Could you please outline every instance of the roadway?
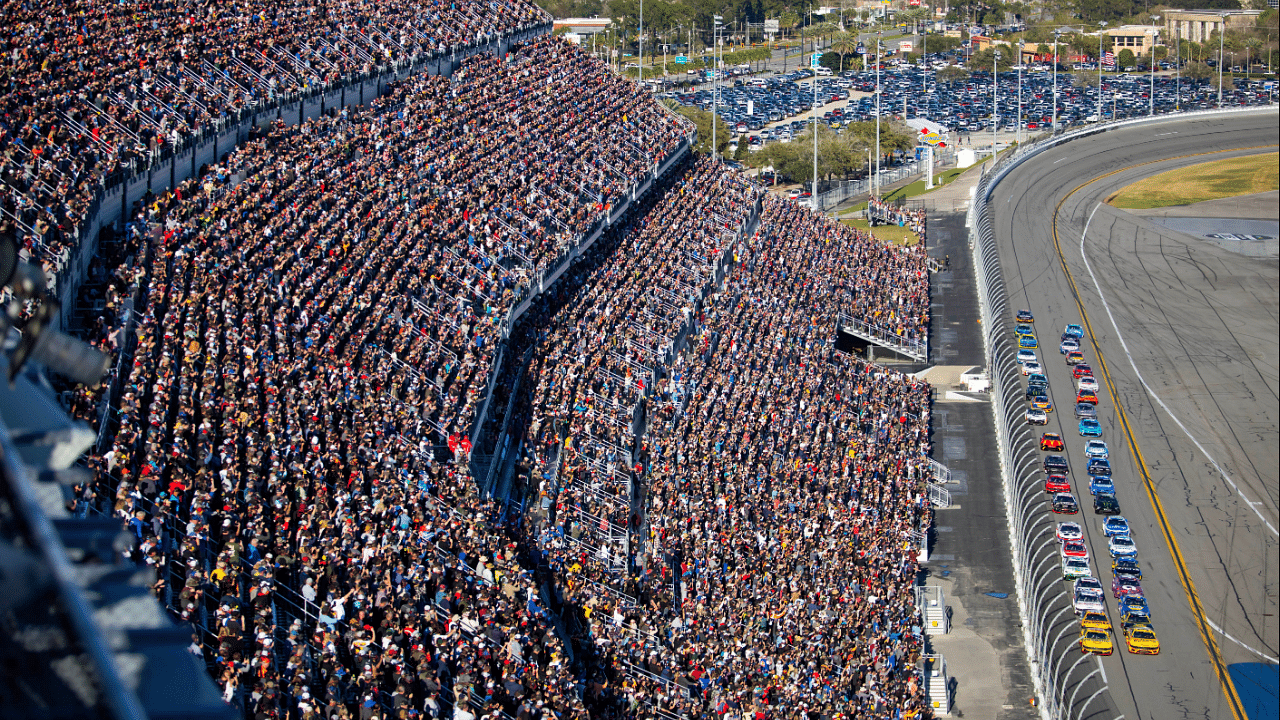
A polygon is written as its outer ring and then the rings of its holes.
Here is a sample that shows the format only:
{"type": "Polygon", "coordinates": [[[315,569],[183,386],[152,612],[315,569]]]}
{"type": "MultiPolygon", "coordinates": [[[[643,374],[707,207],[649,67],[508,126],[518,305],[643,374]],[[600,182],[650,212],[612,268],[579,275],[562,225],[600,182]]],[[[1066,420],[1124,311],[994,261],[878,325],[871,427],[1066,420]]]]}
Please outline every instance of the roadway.
{"type": "MultiPolygon", "coordinates": [[[[1274,111],[1219,119],[1178,119],[1105,133],[1056,147],[1013,170],[995,189],[990,204],[1010,304],[1032,310],[1056,410],[1043,430],[1060,432],[1066,440],[1073,481],[1095,573],[1110,590],[1110,561],[1098,516],[1093,515],[1081,439],[1073,417],[1074,382],[1056,347],[1064,325],[1085,321],[1090,332],[1081,345],[1099,380],[1099,415],[1110,450],[1119,503],[1133,530],[1144,573],[1142,582],[1163,651],[1156,657],[1127,654],[1120,635],[1115,654],[1099,661],[1114,706],[1092,705],[1086,717],[1139,719],[1256,717],[1249,680],[1222,681],[1238,663],[1274,662],[1280,648],[1277,602],[1280,463],[1280,375],[1277,364],[1280,264],[1273,258],[1245,257],[1101,203],[1132,181],[1163,171],[1232,156],[1275,151],[1279,119],[1274,111]]],[[[1069,612],[1051,630],[1074,637],[1069,612]]],[[[1107,612],[1118,628],[1117,604],[1107,592],[1107,612]]]]}

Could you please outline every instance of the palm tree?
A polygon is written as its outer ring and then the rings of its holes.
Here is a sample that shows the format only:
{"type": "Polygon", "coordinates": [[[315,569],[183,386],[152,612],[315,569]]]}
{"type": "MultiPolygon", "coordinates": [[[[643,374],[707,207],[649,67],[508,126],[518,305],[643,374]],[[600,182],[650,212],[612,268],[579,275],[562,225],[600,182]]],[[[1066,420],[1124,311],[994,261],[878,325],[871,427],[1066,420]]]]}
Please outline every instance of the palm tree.
{"type": "Polygon", "coordinates": [[[846,54],[855,53],[857,48],[858,42],[856,33],[845,32],[839,34],[834,37],[829,48],[831,52],[836,52],[840,57],[840,72],[843,72],[843,59],[846,54]]]}

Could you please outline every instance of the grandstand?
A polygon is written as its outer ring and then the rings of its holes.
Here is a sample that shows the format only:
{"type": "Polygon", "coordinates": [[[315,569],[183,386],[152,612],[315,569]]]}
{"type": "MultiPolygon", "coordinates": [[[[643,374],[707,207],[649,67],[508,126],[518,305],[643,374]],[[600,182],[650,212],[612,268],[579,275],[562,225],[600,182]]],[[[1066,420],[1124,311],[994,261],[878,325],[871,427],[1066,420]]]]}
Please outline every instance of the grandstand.
{"type": "MultiPolygon", "coordinates": [[[[15,83],[6,98],[4,206],[24,260],[42,264],[70,313],[68,327],[116,360],[105,381],[92,389],[54,378],[67,413],[94,429],[64,504],[71,517],[123,525],[132,544],[117,562],[154,571],[151,595],[194,636],[190,649],[224,698],[208,716],[534,718],[797,714],[924,717],[919,613],[912,600],[919,539],[928,527],[929,388],[907,376],[839,353],[833,341],[843,316],[874,324],[907,341],[927,338],[929,294],[923,247],[894,248],[768,194],[743,177],[692,153],[692,129],[637,87],[564,41],[548,36],[549,20],[528,3],[341,4],[321,14],[300,0],[280,6],[112,6],[79,22],[39,23],[19,4],[7,11],[43,54],[4,53],[15,78],[44,63],[59,80],[43,90],[15,83]],[[79,50],[98,36],[117,44],[117,54],[79,50]]],[[[112,692],[147,703],[89,702],[105,716],[162,715],[154,687],[126,683],[112,692]]],[[[36,333],[39,304],[26,302],[17,323],[36,333]]]]}

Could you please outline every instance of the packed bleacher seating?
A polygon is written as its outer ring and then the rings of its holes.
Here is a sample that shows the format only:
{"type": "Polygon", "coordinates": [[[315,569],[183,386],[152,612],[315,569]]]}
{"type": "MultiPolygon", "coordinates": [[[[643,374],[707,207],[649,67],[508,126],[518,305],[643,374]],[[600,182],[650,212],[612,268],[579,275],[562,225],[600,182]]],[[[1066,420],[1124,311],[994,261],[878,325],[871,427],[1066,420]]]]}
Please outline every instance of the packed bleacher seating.
{"type": "MultiPolygon", "coordinates": [[[[452,77],[414,76],[375,101],[293,126],[275,122],[198,177],[138,205],[109,270],[105,312],[87,332],[97,346],[121,354],[136,329],[99,450],[88,457],[97,481],[80,487],[75,511],[119,516],[138,540],[135,561],[158,569],[157,595],[196,631],[192,649],[208,663],[228,702],[255,718],[586,718],[649,718],[714,712],[726,718],[819,712],[875,718],[885,707],[920,713],[912,535],[928,524],[928,507],[917,486],[927,442],[928,392],[922,384],[835,353],[829,341],[840,313],[870,318],[908,337],[928,332],[928,288],[921,249],[894,248],[766,194],[716,163],[697,159],[664,178],[511,327],[511,311],[636,182],[678,146],[687,130],[637,88],[557,38],[515,47],[506,58],[470,57],[452,77]],[[507,357],[530,357],[525,376],[532,479],[523,498],[484,498],[471,472],[472,440],[497,372],[495,351],[509,331],[507,357]],[[761,231],[746,235],[762,204],[761,231]]],[[[67,396],[76,416],[98,421],[104,397],[80,388],[67,396]]],[[[313,40],[325,34],[309,25],[294,34],[313,40]]],[[[382,6],[341,5],[357,15],[382,6]]],[[[432,5],[443,14],[470,5],[432,5]]]]}
{"type": "Polygon", "coordinates": [[[183,0],[150,3],[67,0],[54,12],[45,4],[7,0],[0,8],[6,39],[0,50],[0,146],[3,207],[26,224],[23,253],[53,271],[65,266],[78,233],[106,178],[143,169],[153,160],[187,144],[194,136],[282,100],[330,89],[384,67],[396,66],[469,44],[489,41],[504,33],[548,22],[546,15],[529,0],[494,0],[490,2],[412,2],[392,5],[371,0],[205,3],[183,0]]]}

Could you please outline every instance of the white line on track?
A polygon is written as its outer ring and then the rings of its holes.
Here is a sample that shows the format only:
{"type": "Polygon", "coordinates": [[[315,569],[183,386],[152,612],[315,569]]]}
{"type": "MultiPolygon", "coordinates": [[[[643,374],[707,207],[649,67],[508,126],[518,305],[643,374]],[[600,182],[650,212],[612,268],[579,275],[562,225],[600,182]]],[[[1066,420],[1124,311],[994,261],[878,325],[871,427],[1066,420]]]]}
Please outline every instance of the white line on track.
{"type": "Polygon", "coordinates": [[[1232,479],[1197,439],[1146,382],[1142,376],[1115,319],[1085,252],[1084,244],[1088,228],[1095,214],[1102,204],[1098,203],[1090,214],[1081,236],[1080,249],[1082,258],[1123,349],[1137,378],[1146,391],[1161,407],[1209,461],[1242,500],[1274,534],[1280,535],[1280,531],[1258,510],[1257,503],[1248,499],[1232,479]]]}
{"type": "Polygon", "coordinates": [[[1210,619],[1208,617],[1204,618],[1213,629],[1223,636],[1271,663],[1276,663],[1278,658],[1266,654],[1244,643],[1227,633],[1210,619]]]}

